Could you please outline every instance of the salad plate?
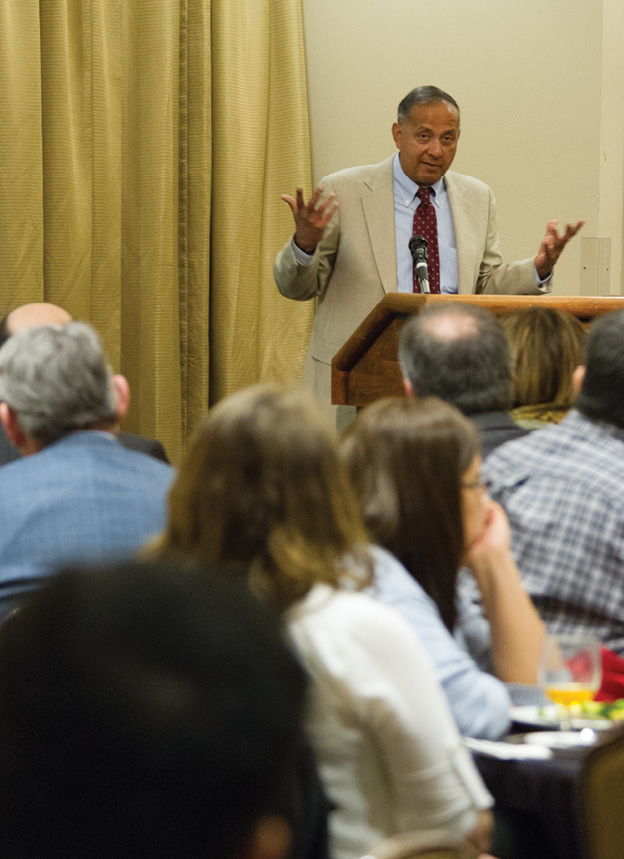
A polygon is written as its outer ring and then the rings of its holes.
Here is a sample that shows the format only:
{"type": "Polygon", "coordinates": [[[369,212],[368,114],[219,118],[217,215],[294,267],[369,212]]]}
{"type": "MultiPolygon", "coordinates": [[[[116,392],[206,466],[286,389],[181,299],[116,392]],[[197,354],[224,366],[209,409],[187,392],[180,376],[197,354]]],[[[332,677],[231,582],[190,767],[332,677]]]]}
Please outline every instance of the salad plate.
{"type": "Polygon", "coordinates": [[[591,701],[581,705],[571,705],[568,710],[555,704],[518,706],[510,708],[510,717],[514,723],[541,728],[558,728],[562,721],[567,722],[574,730],[581,730],[585,728],[591,728],[595,730],[607,730],[624,719],[624,699],[619,699],[614,702],[599,702],[591,701]]]}

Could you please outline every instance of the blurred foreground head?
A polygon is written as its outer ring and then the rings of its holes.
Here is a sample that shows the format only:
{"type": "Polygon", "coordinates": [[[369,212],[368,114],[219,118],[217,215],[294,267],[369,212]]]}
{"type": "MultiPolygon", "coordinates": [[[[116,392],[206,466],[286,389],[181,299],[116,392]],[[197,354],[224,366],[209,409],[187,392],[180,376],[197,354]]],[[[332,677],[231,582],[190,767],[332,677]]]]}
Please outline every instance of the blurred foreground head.
{"type": "Polygon", "coordinates": [[[218,560],[239,564],[253,590],[281,610],[293,604],[320,581],[337,587],[341,579],[352,575],[346,558],[363,551],[367,538],[353,491],[338,455],[336,440],[328,422],[303,392],[286,390],[270,385],[255,385],[225,399],[211,410],[195,432],[170,493],[168,523],[159,546],[161,553],[185,557],[200,563],[218,560]]]}
{"type": "Polygon", "coordinates": [[[281,811],[282,787],[298,751],[305,684],[302,671],[283,641],[278,624],[243,588],[236,587],[217,566],[200,573],[159,564],[131,564],[116,568],[64,572],[34,595],[0,630],[0,855],[12,859],[143,857],[245,859],[282,859],[289,847],[290,831],[281,811]]]}

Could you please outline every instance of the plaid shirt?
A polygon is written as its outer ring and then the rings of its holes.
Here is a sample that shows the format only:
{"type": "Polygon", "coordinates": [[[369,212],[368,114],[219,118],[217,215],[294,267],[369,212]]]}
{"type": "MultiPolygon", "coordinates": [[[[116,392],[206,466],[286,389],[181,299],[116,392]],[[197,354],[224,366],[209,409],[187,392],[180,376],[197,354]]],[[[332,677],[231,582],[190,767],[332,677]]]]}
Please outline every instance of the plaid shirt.
{"type": "Polygon", "coordinates": [[[593,632],[607,647],[624,656],[624,431],[612,425],[591,421],[573,409],[560,425],[535,431],[528,436],[500,447],[488,457],[484,466],[484,476],[490,487],[490,495],[506,509],[512,530],[512,549],[526,588],[551,633],[593,632]]]}

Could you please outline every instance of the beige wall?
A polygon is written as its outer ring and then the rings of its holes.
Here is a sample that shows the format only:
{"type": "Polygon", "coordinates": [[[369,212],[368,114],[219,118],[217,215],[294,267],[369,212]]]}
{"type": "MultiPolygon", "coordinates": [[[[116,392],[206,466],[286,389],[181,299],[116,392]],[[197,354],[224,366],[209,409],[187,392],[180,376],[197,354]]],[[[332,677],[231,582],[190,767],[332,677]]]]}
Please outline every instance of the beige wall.
{"type": "Polygon", "coordinates": [[[561,294],[579,294],[594,270],[586,271],[582,282],[583,263],[592,265],[593,237],[611,238],[610,288],[598,290],[621,294],[624,179],[624,2],[618,0],[403,0],[302,0],[309,92],[313,180],[342,167],[380,161],[394,150],[390,130],[398,102],[414,85],[434,83],[453,94],[462,107],[462,137],[453,169],[479,177],[491,186],[497,198],[502,251],[508,261],[535,255],[549,219],[588,221],[581,235],[568,247],[557,268],[554,292],[561,294]]]}

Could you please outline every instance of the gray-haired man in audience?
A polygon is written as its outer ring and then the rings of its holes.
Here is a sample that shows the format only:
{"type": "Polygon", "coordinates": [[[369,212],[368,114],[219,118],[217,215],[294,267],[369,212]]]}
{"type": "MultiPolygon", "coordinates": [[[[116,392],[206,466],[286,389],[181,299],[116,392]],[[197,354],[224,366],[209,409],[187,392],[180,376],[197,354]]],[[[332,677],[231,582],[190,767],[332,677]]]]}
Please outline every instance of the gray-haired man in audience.
{"type": "Polygon", "coordinates": [[[0,491],[0,617],[60,564],[78,560],[104,561],[133,554],[149,536],[161,529],[164,523],[166,496],[174,471],[163,463],[118,445],[114,433],[127,408],[129,393],[127,381],[121,376],[113,376],[96,333],[85,323],[70,322],[64,325],[48,325],[28,328],[13,335],[0,350],[0,418],[8,438],[25,456],[3,467],[0,491]]]}
{"type": "Polygon", "coordinates": [[[551,633],[594,633],[608,647],[624,656],[624,310],[598,319],[591,326],[588,342],[586,367],[577,368],[573,382],[580,391],[575,406],[563,422],[498,448],[488,459],[483,470],[492,496],[506,508],[512,531],[512,549],[523,576],[523,582],[551,633]]]}
{"type": "Polygon", "coordinates": [[[467,416],[481,431],[484,457],[500,444],[525,435],[528,431],[519,427],[507,413],[513,403],[511,357],[505,333],[498,319],[489,311],[476,305],[449,302],[426,307],[407,322],[401,332],[399,347],[399,359],[407,394],[417,396],[435,396],[455,406],[467,416]]]}
{"type": "MultiPolygon", "coordinates": [[[[33,302],[17,307],[0,320],[0,348],[14,334],[24,329],[40,325],[51,324],[65,324],[73,320],[71,315],[63,308],[58,305],[47,302],[33,302]]],[[[169,462],[165,449],[160,441],[125,432],[118,431],[117,436],[119,443],[131,450],[136,450],[155,457],[165,462],[169,462]]],[[[20,458],[20,452],[9,442],[0,424],[0,466],[20,458]]]]}

